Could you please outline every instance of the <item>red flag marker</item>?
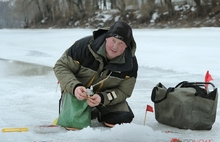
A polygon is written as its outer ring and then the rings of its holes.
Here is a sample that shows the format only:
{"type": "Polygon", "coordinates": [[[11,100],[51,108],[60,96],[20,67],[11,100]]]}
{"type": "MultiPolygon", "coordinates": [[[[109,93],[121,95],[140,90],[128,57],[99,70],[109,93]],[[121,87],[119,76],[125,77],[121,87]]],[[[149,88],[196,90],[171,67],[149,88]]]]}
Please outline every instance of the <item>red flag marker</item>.
{"type": "MultiPolygon", "coordinates": [[[[209,82],[214,79],[212,77],[211,74],[209,74],[209,71],[207,71],[205,77],[205,82],[209,82]]],[[[205,84],[205,89],[207,89],[208,85],[209,84],[205,84]]]]}
{"type": "Polygon", "coordinates": [[[146,123],[146,119],[147,111],[152,112],[153,112],[153,107],[149,105],[147,105],[145,113],[144,122],[144,126],[146,123]]]}
{"type": "Polygon", "coordinates": [[[205,77],[205,82],[209,82],[214,79],[212,77],[211,74],[209,74],[209,71],[207,71],[205,77]]]}
{"type": "Polygon", "coordinates": [[[153,112],[153,107],[149,105],[147,105],[146,110],[147,111],[153,112]]]}

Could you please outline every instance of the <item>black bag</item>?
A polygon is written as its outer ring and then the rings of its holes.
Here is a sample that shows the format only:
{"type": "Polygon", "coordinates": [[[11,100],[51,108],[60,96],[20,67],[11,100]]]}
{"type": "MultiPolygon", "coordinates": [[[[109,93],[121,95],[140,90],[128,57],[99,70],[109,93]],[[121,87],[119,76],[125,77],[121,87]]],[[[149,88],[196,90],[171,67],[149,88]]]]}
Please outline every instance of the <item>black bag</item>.
{"type": "Polygon", "coordinates": [[[200,130],[210,130],[215,121],[216,117],[216,113],[218,98],[218,94],[217,89],[212,83],[208,82],[190,82],[184,81],[173,87],[166,88],[162,83],[158,83],[152,90],[151,99],[154,103],[155,111],[155,117],[158,122],[171,126],[183,129],[200,130]],[[213,90],[209,92],[208,89],[206,91],[205,86],[206,84],[210,84],[213,88],[213,90]]]}

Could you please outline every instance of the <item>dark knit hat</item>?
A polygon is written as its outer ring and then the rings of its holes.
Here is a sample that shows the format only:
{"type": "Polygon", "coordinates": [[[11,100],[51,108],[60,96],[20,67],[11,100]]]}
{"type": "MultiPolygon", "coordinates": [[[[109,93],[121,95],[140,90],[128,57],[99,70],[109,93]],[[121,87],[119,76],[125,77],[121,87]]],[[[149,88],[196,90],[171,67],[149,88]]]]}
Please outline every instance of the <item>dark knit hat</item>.
{"type": "Polygon", "coordinates": [[[131,40],[133,35],[132,34],[132,30],[131,28],[126,22],[122,21],[118,21],[114,23],[110,28],[106,35],[106,38],[110,37],[114,37],[121,40],[125,42],[125,43],[129,48],[131,40]]]}

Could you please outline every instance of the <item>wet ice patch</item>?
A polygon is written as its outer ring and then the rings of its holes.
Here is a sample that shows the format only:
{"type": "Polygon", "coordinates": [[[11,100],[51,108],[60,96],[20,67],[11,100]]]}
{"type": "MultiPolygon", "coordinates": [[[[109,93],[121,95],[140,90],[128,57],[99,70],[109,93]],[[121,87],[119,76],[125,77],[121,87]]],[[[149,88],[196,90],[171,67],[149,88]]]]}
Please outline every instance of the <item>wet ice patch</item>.
{"type": "Polygon", "coordinates": [[[33,50],[29,50],[27,54],[27,56],[40,57],[49,57],[52,56],[48,54],[43,52],[33,50]]]}
{"type": "Polygon", "coordinates": [[[52,71],[52,68],[50,67],[45,66],[41,65],[34,64],[11,60],[0,59],[1,68],[0,69],[0,76],[34,76],[45,75],[52,71]]]}

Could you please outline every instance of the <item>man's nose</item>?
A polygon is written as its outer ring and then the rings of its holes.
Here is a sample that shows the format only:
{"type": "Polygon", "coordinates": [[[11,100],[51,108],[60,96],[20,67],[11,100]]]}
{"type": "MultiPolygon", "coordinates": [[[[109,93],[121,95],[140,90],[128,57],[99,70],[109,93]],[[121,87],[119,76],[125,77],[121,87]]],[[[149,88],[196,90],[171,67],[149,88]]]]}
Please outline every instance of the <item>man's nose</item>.
{"type": "Polygon", "coordinates": [[[114,49],[117,49],[118,48],[118,44],[116,42],[113,46],[114,49]]]}

